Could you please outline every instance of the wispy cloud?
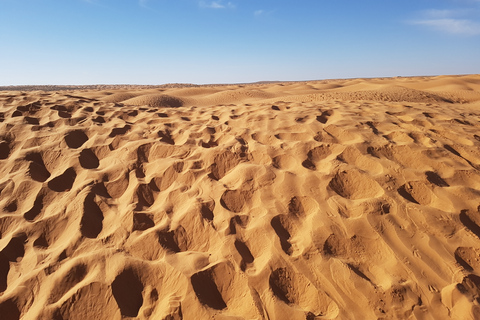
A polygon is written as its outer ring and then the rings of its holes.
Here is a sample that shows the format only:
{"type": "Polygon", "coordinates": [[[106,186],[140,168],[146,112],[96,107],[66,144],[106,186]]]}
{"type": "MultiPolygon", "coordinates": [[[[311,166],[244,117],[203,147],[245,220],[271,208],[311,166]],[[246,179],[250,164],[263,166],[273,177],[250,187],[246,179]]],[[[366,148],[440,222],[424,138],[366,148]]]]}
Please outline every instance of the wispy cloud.
{"type": "Polygon", "coordinates": [[[446,18],[442,19],[435,19],[412,21],[411,23],[413,24],[426,26],[435,30],[450,34],[465,35],[472,36],[476,35],[480,35],[480,24],[470,20],[466,19],[461,19],[446,18]]]}
{"type": "Polygon", "coordinates": [[[207,2],[205,1],[201,1],[199,2],[199,6],[204,8],[219,9],[233,9],[237,6],[232,2],[229,2],[225,3],[221,0],[217,1],[211,1],[207,2]]]}
{"type": "Polygon", "coordinates": [[[454,35],[475,36],[480,34],[480,21],[471,16],[476,10],[461,9],[449,10],[432,9],[423,11],[420,14],[420,18],[409,21],[408,24],[423,26],[439,32],[454,35]]]}
{"type": "Polygon", "coordinates": [[[253,11],[253,13],[254,17],[258,18],[262,18],[263,19],[272,16],[276,10],[275,9],[271,10],[258,9],[258,10],[253,11]]]}
{"type": "Polygon", "coordinates": [[[450,18],[455,17],[464,16],[469,11],[462,9],[454,9],[456,10],[448,9],[428,9],[430,10],[426,10],[421,13],[425,18],[436,19],[450,18]]]}

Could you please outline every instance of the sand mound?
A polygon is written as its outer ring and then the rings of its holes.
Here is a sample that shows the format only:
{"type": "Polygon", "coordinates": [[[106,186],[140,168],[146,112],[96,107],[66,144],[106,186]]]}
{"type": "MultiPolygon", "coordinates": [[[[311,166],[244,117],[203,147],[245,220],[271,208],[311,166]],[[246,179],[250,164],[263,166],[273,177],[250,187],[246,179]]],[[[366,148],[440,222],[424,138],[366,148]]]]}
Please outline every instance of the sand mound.
{"type": "Polygon", "coordinates": [[[480,94],[479,76],[336,80],[312,82],[177,88],[125,88],[54,92],[0,92],[0,319],[412,319],[475,319],[479,317],[480,275],[480,106],[474,96],[480,94]]]}
{"type": "Polygon", "coordinates": [[[122,93],[117,93],[111,94],[101,98],[100,100],[107,102],[111,102],[116,103],[131,99],[137,96],[137,94],[130,93],[126,92],[120,92],[122,93]]]}
{"type": "Polygon", "coordinates": [[[127,105],[133,105],[137,106],[144,105],[148,105],[152,107],[162,107],[177,108],[182,106],[183,102],[181,99],[167,95],[161,94],[149,94],[145,95],[140,95],[130,99],[122,100],[123,103],[127,105]]]}
{"type": "Polygon", "coordinates": [[[450,100],[436,94],[425,91],[411,89],[399,86],[387,86],[379,89],[371,90],[349,91],[345,91],[351,87],[344,87],[342,91],[333,91],[311,94],[306,97],[314,101],[337,100],[357,100],[355,101],[363,100],[391,102],[451,102],[450,100]]]}

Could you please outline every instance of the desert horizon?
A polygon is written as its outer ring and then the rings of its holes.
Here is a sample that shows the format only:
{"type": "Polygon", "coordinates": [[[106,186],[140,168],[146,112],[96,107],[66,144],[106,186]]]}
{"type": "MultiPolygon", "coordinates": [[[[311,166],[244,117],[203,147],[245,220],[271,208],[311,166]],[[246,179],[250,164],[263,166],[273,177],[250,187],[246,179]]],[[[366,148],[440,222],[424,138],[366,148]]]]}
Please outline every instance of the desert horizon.
{"type": "Polygon", "coordinates": [[[1,89],[0,94],[0,319],[47,319],[479,319],[480,308],[480,74],[463,75],[341,79],[214,85],[169,84],[149,87],[120,85],[68,86],[22,86],[20,91],[1,89]]]}
{"type": "Polygon", "coordinates": [[[398,79],[422,79],[440,77],[455,77],[476,76],[476,73],[467,73],[463,74],[446,74],[424,75],[382,76],[384,77],[358,77],[336,78],[301,80],[261,80],[249,82],[236,82],[214,83],[191,83],[185,82],[154,84],[117,83],[117,84],[100,83],[82,84],[22,84],[0,85],[0,91],[58,91],[81,90],[96,90],[119,89],[145,89],[168,88],[197,87],[215,87],[240,85],[253,86],[257,85],[278,84],[308,83],[319,82],[327,83],[336,81],[359,80],[375,80],[398,79]]]}

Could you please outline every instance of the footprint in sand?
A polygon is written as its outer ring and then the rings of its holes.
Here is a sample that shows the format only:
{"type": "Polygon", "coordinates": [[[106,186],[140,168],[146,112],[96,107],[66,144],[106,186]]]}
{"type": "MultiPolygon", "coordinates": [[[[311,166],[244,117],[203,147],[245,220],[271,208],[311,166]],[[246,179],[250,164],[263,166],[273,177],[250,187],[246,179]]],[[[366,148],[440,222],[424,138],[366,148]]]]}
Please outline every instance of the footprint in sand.
{"type": "Polygon", "coordinates": [[[30,161],[28,173],[33,180],[40,182],[44,182],[49,178],[51,174],[50,173],[47,169],[45,165],[41,154],[36,152],[32,152],[34,153],[30,153],[25,156],[25,160],[30,161]]]}
{"type": "Polygon", "coordinates": [[[204,271],[199,272],[191,276],[191,283],[197,297],[201,303],[213,309],[222,310],[226,308],[227,306],[223,298],[215,281],[215,268],[211,268],[204,271]]]}
{"type": "Polygon", "coordinates": [[[409,201],[414,203],[424,205],[428,205],[434,200],[435,196],[431,190],[432,189],[420,181],[412,181],[403,185],[398,189],[398,193],[404,198],[409,201]]]}
{"type": "Polygon", "coordinates": [[[102,211],[99,207],[95,201],[95,193],[89,193],[85,198],[83,205],[83,213],[82,218],[80,224],[80,230],[83,236],[94,239],[96,238],[103,228],[103,224],[104,216],[102,211]]]}
{"type": "Polygon", "coordinates": [[[3,141],[1,142],[0,143],[0,160],[3,159],[7,159],[9,157],[10,153],[11,152],[9,143],[3,141]]]}
{"type": "Polygon", "coordinates": [[[329,187],[338,194],[343,197],[352,200],[368,198],[373,198],[381,196],[384,192],[381,186],[374,180],[366,175],[359,172],[355,170],[345,170],[336,173],[329,183],[329,187]]]}
{"type": "Polygon", "coordinates": [[[330,116],[331,116],[335,113],[334,112],[333,110],[326,110],[322,112],[321,115],[317,116],[317,121],[319,121],[321,123],[326,124],[330,116]]]}
{"type": "Polygon", "coordinates": [[[238,239],[236,239],[234,243],[234,245],[236,249],[242,258],[242,260],[240,266],[243,271],[251,264],[254,262],[254,257],[251,252],[246,243],[238,239]]]}
{"type": "Polygon", "coordinates": [[[64,138],[66,143],[68,147],[73,149],[77,149],[83,145],[89,139],[87,135],[81,130],[75,130],[66,134],[64,138]]]}
{"type": "Polygon", "coordinates": [[[25,253],[25,244],[27,240],[27,236],[25,233],[21,233],[11,238],[11,239],[8,243],[0,252],[0,293],[5,291],[7,288],[7,278],[10,268],[10,262],[16,262],[20,259],[24,257],[25,253]]]}
{"type": "Polygon", "coordinates": [[[290,242],[291,234],[294,227],[289,218],[284,215],[278,215],[271,219],[271,225],[280,240],[280,244],[283,251],[288,255],[292,255],[292,245],[290,242]]]}
{"type": "Polygon", "coordinates": [[[478,258],[480,255],[480,251],[478,248],[468,247],[458,247],[455,251],[454,256],[458,264],[463,267],[466,271],[471,272],[480,270],[480,262],[478,258]]]}
{"type": "Polygon", "coordinates": [[[174,230],[166,231],[168,230],[162,230],[157,233],[158,241],[161,246],[166,250],[170,252],[176,253],[181,252],[188,251],[188,236],[185,230],[182,226],[180,226],[174,230]]]}
{"type": "Polygon", "coordinates": [[[316,168],[320,161],[328,157],[332,152],[332,147],[329,145],[322,145],[317,147],[316,147],[308,152],[307,157],[307,159],[301,164],[306,168],[312,170],[316,170],[316,168]]]}
{"type": "Polygon", "coordinates": [[[154,218],[152,214],[150,214],[139,212],[134,212],[133,217],[133,224],[132,231],[144,231],[155,226],[155,223],[153,219],[154,218]]]}
{"type": "Polygon", "coordinates": [[[333,318],[337,316],[339,311],[337,305],[323,292],[319,290],[304,276],[300,273],[293,272],[289,267],[281,267],[272,271],[269,277],[269,286],[274,295],[281,301],[289,305],[302,308],[307,315],[307,319],[314,319],[320,316],[328,318],[333,318]]]}
{"type": "Polygon", "coordinates": [[[67,191],[71,189],[75,181],[77,175],[75,169],[71,167],[67,169],[62,174],[54,178],[48,182],[48,187],[52,190],[58,192],[63,192],[67,191]]]}
{"type": "Polygon", "coordinates": [[[79,156],[79,161],[81,166],[86,169],[94,169],[98,168],[99,164],[99,160],[95,154],[92,149],[88,148],[82,150],[79,156]]]}
{"type": "Polygon", "coordinates": [[[125,268],[115,279],[112,283],[111,287],[113,295],[123,317],[137,317],[139,311],[144,302],[143,296],[144,286],[136,272],[133,268],[125,268]]]}
{"type": "Polygon", "coordinates": [[[252,191],[242,190],[226,190],[222,195],[220,201],[224,208],[235,213],[241,212],[246,203],[247,199],[250,199],[252,195],[252,191]]]}

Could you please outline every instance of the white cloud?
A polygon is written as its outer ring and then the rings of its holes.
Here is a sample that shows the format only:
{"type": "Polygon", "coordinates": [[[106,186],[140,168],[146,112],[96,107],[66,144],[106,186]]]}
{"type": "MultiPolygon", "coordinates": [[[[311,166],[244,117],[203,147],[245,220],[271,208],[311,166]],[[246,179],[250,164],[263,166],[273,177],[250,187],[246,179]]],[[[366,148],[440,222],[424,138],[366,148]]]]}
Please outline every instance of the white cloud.
{"type": "Polygon", "coordinates": [[[234,3],[230,2],[225,3],[221,0],[217,1],[213,1],[209,2],[201,1],[199,2],[199,6],[204,8],[219,9],[227,9],[225,8],[233,9],[236,7],[234,3]]]}
{"type": "Polygon", "coordinates": [[[458,17],[463,17],[474,11],[471,9],[472,10],[464,9],[457,9],[453,10],[449,9],[429,9],[431,10],[426,10],[422,12],[422,15],[426,18],[436,19],[440,19],[458,17]]]}
{"type": "Polygon", "coordinates": [[[420,18],[409,22],[410,24],[423,26],[444,33],[454,35],[464,35],[471,36],[480,35],[480,22],[471,18],[476,18],[475,16],[476,10],[459,9],[451,10],[446,10],[432,9],[423,11],[420,14],[420,18]]]}
{"type": "Polygon", "coordinates": [[[270,17],[274,14],[276,10],[275,9],[271,10],[258,9],[253,12],[253,14],[255,17],[264,19],[265,18],[270,17]]]}
{"type": "Polygon", "coordinates": [[[412,21],[412,24],[427,26],[436,30],[450,34],[467,35],[473,36],[474,35],[480,35],[480,24],[470,20],[466,19],[442,18],[444,19],[431,19],[412,21]]]}
{"type": "Polygon", "coordinates": [[[452,10],[448,10],[444,9],[445,10],[433,9],[429,9],[431,10],[427,10],[424,12],[424,16],[427,17],[434,19],[440,19],[449,17],[454,16],[454,12],[452,10]]]}

